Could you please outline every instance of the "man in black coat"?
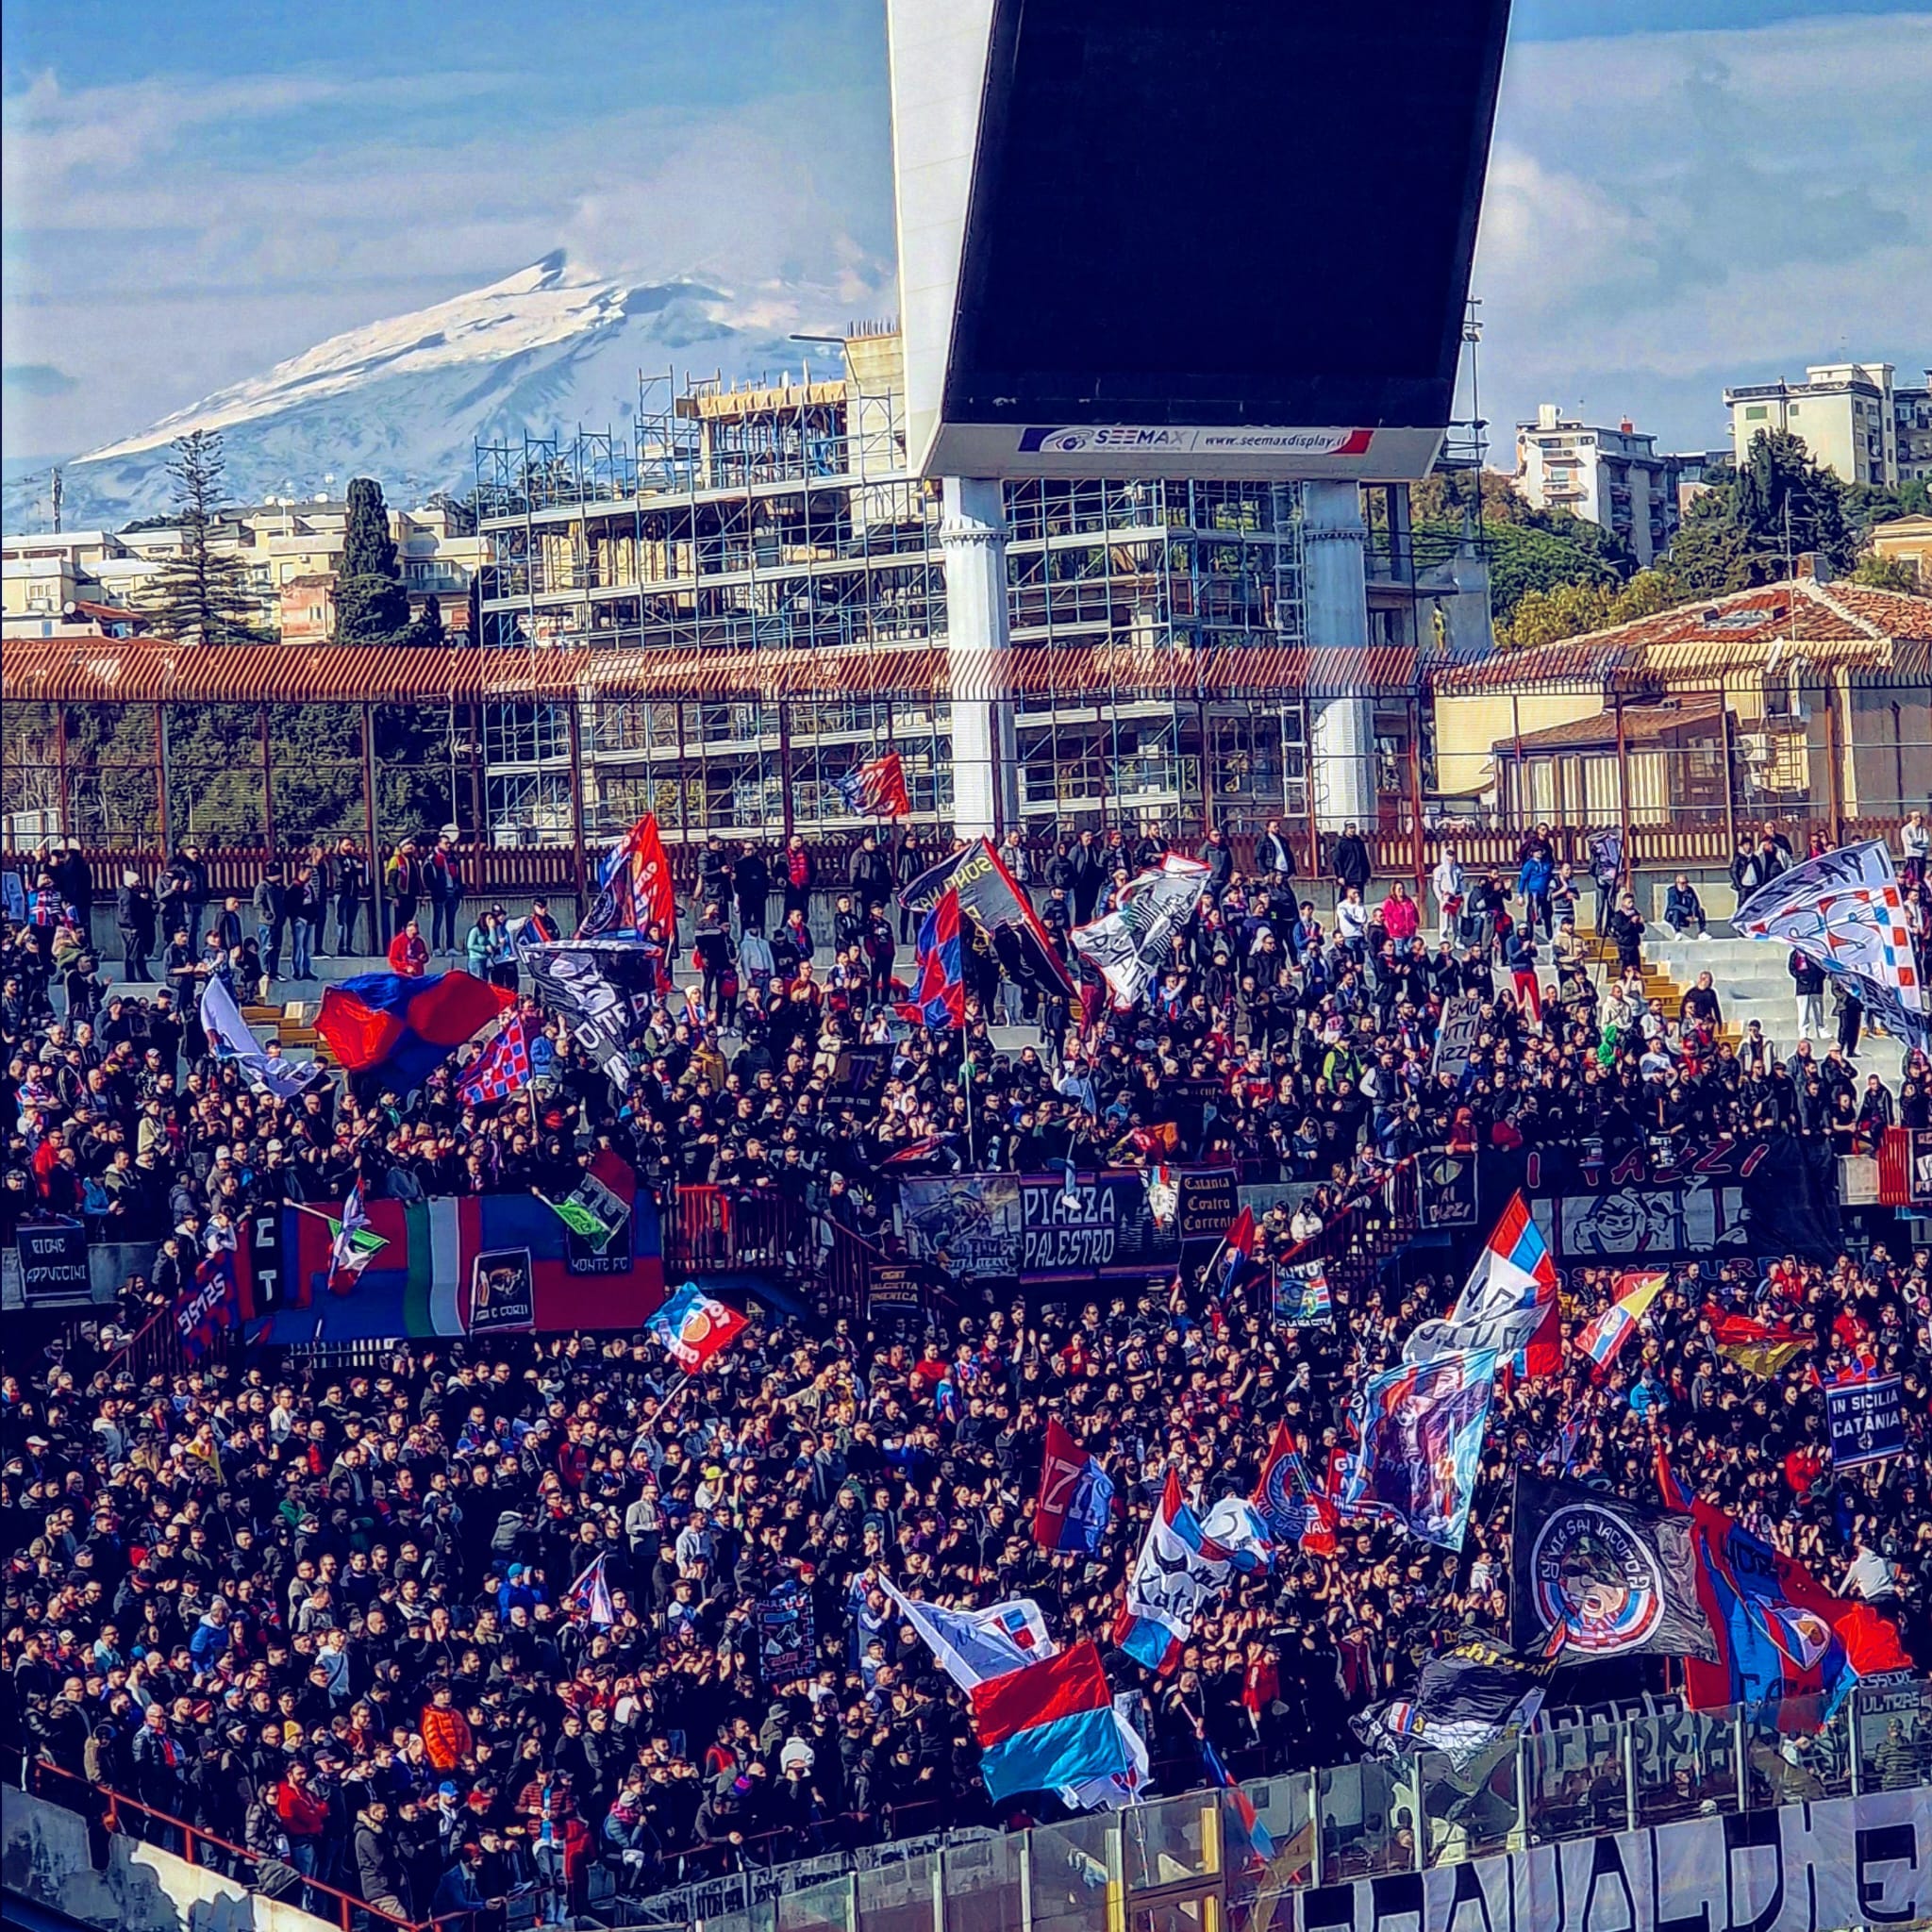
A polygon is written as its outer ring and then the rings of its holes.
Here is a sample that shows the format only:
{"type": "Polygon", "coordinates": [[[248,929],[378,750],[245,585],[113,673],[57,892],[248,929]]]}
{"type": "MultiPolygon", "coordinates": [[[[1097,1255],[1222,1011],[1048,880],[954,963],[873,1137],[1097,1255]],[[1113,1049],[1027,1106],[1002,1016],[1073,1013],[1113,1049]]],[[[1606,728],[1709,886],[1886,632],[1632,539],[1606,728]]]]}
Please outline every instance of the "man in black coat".
{"type": "Polygon", "coordinates": [[[116,902],[116,921],[124,952],[124,976],[131,982],[147,983],[151,979],[146,965],[155,946],[157,906],[154,891],[142,881],[137,871],[125,871],[116,902]]]}
{"type": "Polygon", "coordinates": [[[1348,823],[1336,840],[1332,857],[1333,872],[1338,887],[1344,891],[1351,887],[1366,894],[1372,876],[1373,868],[1366,844],[1353,823],[1348,823]]]}

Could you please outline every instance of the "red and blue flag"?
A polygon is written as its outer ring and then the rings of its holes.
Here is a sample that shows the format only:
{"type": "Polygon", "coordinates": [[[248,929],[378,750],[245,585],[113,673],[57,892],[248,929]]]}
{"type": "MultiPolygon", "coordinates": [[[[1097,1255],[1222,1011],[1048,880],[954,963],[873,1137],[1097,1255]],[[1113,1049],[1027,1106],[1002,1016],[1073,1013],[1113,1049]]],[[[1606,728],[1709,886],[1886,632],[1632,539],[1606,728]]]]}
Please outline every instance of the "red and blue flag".
{"type": "Polygon", "coordinates": [[[1055,1656],[982,1682],[970,1692],[975,1734],[982,1750],[981,1774],[995,1806],[1025,1792],[1048,1791],[1129,1775],[1129,1768],[1098,1647],[1091,1639],[1055,1656]]]}
{"type": "Polygon", "coordinates": [[[238,1326],[243,1315],[234,1254],[229,1251],[216,1251],[199,1262],[192,1285],[180,1292],[175,1304],[174,1316],[184,1355],[191,1360],[198,1360],[223,1334],[238,1326]]]}
{"type": "Polygon", "coordinates": [[[1041,1550],[1093,1553],[1103,1541],[1111,1512],[1114,1485],[1097,1460],[1071,1434],[1056,1417],[1048,1421],[1040,1488],[1033,1522],[1034,1540],[1041,1550]]]}
{"type": "Polygon", "coordinates": [[[1204,1735],[1200,1740],[1202,1756],[1210,1785],[1229,1792],[1247,1837],[1254,1857],[1264,1864],[1274,1859],[1276,1848],[1274,1840],[1259,1819],[1256,1807],[1239,1781],[1232,1776],[1211,1740],[1204,1735]]]}
{"type": "Polygon", "coordinates": [[[451,1052],[515,1002],[515,993],[485,983],[459,970],[440,974],[413,977],[385,973],[358,975],[325,989],[315,1026],[342,1067],[352,1074],[379,1070],[404,1094],[419,1087],[451,1052]]]}
{"type": "Polygon", "coordinates": [[[917,949],[918,974],[911,1000],[896,1007],[899,1019],[932,1031],[945,1031],[964,1026],[961,916],[958,892],[950,889],[941,895],[922,922],[917,949]]]}
{"type": "Polygon", "coordinates": [[[835,782],[841,798],[856,815],[874,817],[905,817],[911,810],[901,755],[895,750],[863,762],[835,782]]]}
{"type": "Polygon", "coordinates": [[[530,1084],[531,1068],[526,1033],[521,1014],[512,1009],[505,1014],[498,1029],[464,1073],[458,1085],[458,1097],[466,1106],[474,1107],[497,1103],[530,1084]]]}

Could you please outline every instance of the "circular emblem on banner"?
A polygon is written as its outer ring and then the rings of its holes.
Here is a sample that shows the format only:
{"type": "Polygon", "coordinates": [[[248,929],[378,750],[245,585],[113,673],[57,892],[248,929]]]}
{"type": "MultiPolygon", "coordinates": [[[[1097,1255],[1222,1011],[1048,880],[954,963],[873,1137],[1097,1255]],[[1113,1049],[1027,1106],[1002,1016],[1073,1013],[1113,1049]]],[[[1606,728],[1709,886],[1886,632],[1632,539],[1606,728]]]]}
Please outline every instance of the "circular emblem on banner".
{"type": "Polygon", "coordinates": [[[1530,1556],[1531,1587],[1539,1615],[1546,1627],[1566,1626],[1569,1645],[1587,1654],[1608,1655],[1641,1645],[1656,1631],[1665,1609],[1665,1582],[1657,1557],[1620,1517],[1587,1503],[1557,1507],[1537,1531],[1530,1556]]]}

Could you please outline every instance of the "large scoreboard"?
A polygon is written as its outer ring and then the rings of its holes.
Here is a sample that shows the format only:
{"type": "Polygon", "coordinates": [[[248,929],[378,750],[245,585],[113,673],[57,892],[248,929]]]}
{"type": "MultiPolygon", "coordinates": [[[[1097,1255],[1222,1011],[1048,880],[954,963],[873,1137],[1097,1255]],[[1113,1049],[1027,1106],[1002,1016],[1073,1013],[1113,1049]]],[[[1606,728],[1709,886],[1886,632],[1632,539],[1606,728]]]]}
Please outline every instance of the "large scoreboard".
{"type": "Polygon", "coordinates": [[[1448,423],[1507,23],[1507,0],[889,0],[902,308],[912,458],[927,474],[976,476],[1108,475],[1416,477],[1428,470],[1448,423]]]}

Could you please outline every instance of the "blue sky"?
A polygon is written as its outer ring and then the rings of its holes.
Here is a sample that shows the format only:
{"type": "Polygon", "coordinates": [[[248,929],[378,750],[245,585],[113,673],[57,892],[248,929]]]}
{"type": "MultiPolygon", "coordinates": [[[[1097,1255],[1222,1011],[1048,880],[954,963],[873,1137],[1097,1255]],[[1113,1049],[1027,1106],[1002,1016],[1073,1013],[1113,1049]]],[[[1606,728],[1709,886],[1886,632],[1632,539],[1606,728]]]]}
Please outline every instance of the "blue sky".
{"type": "MultiPolygon", "coordinates": [[[[711,0],[703,8],[643,0],[600,6],[341,0],[299,28],[287,10],[212,0],[175,9],[108,0],[10,0],[0,54],[5,150],[0,187],[5,455],[65,454],[116,437],[338,331],[486,284],[561,244],[602,272],[795,289],[802,318],[824,325],[893,308],[882,0],[711,0]]],[[[1677,446],[1696,446],[1722,430],[1721,385],[1854,353],[1918,367],[1932,351],[1932,15],[1883,1],[1829,10],[1787,0],[1518,0],[1476,276],[1485,302],[1484,405],[1500,424],[1550,398],[1605,419],[1627,412],[1677,446]]]]}

